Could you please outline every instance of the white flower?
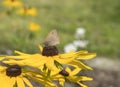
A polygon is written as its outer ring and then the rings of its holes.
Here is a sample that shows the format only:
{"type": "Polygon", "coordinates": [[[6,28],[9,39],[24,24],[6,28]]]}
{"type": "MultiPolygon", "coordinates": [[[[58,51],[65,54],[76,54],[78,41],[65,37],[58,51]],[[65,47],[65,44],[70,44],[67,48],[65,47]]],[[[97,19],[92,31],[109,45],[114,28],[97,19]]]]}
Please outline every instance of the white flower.
{"type": "Polygon", "coordinates": [[[88,41],[86,40],[76,40],[72,43],[77,47],[85,48],[88,44],[88,41]]]}
{"type": "Polygon", "coordinates": [[[86,32],[84,28],[77,28],[76,31],[75,35],[76,39],[84,37],[85,33],[86,32]]]}
{"type": "Polygon", "coordinates": [[[77,51],[77,49],[75,45],[71,43],[71,44],[66,45],[64,48],[64,52],[77,51]]]}

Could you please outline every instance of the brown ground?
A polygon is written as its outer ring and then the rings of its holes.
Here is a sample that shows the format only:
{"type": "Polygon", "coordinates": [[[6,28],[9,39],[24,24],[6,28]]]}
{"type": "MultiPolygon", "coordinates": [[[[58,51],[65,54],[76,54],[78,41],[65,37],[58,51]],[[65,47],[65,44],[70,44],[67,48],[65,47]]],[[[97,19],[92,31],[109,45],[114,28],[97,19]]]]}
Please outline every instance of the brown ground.
{"type": "Polygon", "coordinates": [[[87,75],[92,77],[95,79],[93,81],[85,83],[89,85],[89,87],[120,87],[120,72],[118,71],[107,70],[103,70],[95,68],[93,71],[86,71],[82,72],[83,75],[87,75]]]}

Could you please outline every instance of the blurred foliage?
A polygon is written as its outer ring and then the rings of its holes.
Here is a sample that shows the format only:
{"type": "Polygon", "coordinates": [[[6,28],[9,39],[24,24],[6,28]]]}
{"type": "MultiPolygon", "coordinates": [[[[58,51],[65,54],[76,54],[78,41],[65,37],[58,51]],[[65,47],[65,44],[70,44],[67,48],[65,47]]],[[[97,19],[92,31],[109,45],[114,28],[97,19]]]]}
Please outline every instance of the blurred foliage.
{"type": "MultiPolygon", "coordinates": [[[[86,29],[87,33],[86,38],[90,43],[86,49],[93,52],[97,52],[98,56],[104,56],[109,57],[116,58],[120,57],[120,50],[119,52],[120,46],[119,47],[120,42],[119,37],[120,27],[119,22],[120,24],[120,16],[119,18],[120,12],[120,4],[119,6],[120,0],[58,0],[29,0],[20,0],[25,4],[23,5],[27,7],[30,6],[37,8],[38,12],[38,16],[34,17],[28,16],[21,16],[14,14],[3,17],[1,15],[0,20],[0,36],[1,34],[0,41],[0,50],[7,49],[24,51],[25,52],[31,52],[29,53],[39,52],[37,46],[38,44],[42,44],[44,41],[45,37],[50,30],[53,29],[57,29],[59,33],[61,44],[59,45],[58,46],[61,52],[63,52],[63,48],[65,44],[72,42],[74,39],[74,35],[75,29],[79,27],[83,27],[86,29]],[[28,24],[32,21],[35,21],[41,25],[41,30],[32,34],[33,35],[35,35],[34,38],[30,38],[31,33],[28,28],[28,24]]],[[[0,4],[0,14],[7,11],[9,9],[0,4]]],[[[4,0],[0,0],[1,2],[4,0]]]]}

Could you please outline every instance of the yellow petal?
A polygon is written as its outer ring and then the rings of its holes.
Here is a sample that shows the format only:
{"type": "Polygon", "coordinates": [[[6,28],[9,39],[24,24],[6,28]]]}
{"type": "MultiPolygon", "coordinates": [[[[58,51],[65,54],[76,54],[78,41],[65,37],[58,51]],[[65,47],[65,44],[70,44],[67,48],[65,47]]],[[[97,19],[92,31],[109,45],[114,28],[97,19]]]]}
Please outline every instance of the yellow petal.
{"type": "Polygon", "coordinates": [[[23,78],[17,77],[16,76],[17,82],[18,87],[25,87],[24,83],[22,79],[23,78]]]}
{"type": "Polygon", "coordinates": [[[6,58],[15,59],[22,59],[29,58],[29,56],[24,55],[22,56],[5,56],[6,58]]]}
{"type": "Polygon", "coordinates": [[[73,60],[72,58],[65,59],[55,58],[57,59],[53,59],[55,60],[62,64],[67,64],[73,60]]]}
{"type": "Polygon", "coordinates": [[[72,70],[70,74],[71,76],[74,75],[78,74],[82,69],[77,67],[77,69],[76,67],[73,71],[72,70]]]}
{"type": "Polygon", "coordinates": [[[94,58],[96,55],[96,53],[86,53],[84,54],[78,54],[78,57],[76,59],[86,60],[89,59],[94,58]]]}
{"type": "Polygon", "coordinates": [[[3,61],[3,63],[10,64],[17,64],[22,66],[27,65],[22,61],[10,60],[8,61],[3,61]]]}
{"type": "Polygon", "coordinates": [[[35,67],[39,68],[45,64],[46,62],[46,58],[32,59],[34,58],[25,60],[26,64],[25,62],[26,65],[35,67]]]}
{"type": "Polygon", "coordinates": [[[90,81],[94,79],[86,76],[81,76],[81,81],[90,81]]]}
{"type": "Polygon", "coordinates": [[[75,57],[75,52],[68,52],[70,53],[60,54],[59,55],[61,59],[67,59],[73,57],[71,58],[75,58],[74,55],[75,57]]]}
{"type": "Polygon", "coordinates": [[[30,54],[26,54],[22,52],[16,50],[14,51],[16,54],[23,55],[28,55],[30,54]]]}
{"type": "Polygon", "coordinates": [[[81,69],[85,69],[92,70],[92,68],[86,65],[79,61],[75,60],[74,60],[68,64],[70,64],[70,65],[81,68],[81,69]]]}
{"type": "Polygon", "coordinates": [[[7,77],[9,78],[8,81],[8,82],[11,86],[12,87],[14,84],[15,86],[16,81],[16,77],[11,77],[13,78],[7,77]]]}
{"type": "Polygon", "coordinates": [[[23,80],[29,87],[33,87],[29,80],[25,78],[23,78],[23,80]]]}
{"type": "Polygon", "coordinates": [[[52,57],[48,57],[48,60],[46,62],[46,66],[49,68],[47,69],[54,70],[55,67],[53,58],[52,57]]]}
{"type": "Polygon", "coordinates": [[[51,70],[51,75],[57,75],[55,74],[59,75],[58,74],[61,70],[57,68],[55,68],[52,72],[51,70]]]}
{"type": "Polygon", "coordinates": [[[12,87],[10,83],[9,85],[8,78],[7,80],[6,76],[2,75],[0,75],[0,87],[12,87]],[[7,84],[6,85],[6,83],[7,83],[7,84]]]}
{"type": "Polygon", "coordinates": [[[0,66],[0,71],[2,71],[6,69],[6,67],[2,66],[0,66]]]}
{"type": "MultiPolygon", "coordinates": [[[[4,85],[3,87],[13,87],[13,86],[15,83],[15,78],[11,78],[5,75],[2,77],[2,81],[3,80],[2,82],[4,82],[4,81],[6,82],[1,84],[5,84],[4,85]]],[[[0,87],[1,87],[1,86],[0,85],[0,87]]]]}
{"type": "Polygon", "coordinates": [[[41,84],[46,85],[49,87],[58,87],[56,85],[51,82],[46,80],[46,78],[41,79],[34,77],[29,76],[29,77],[38,82],[41,84]]]}
{"type": "Polygon", "coordinates": [[[68,67],[66,67],[65,70],[69,73],[71,73],[71,69],[68,67]]]}
{"type": "Polygon", "coordinates": [[[76,52],[77,55],[82,54],[87,54],[89,52],[84,50],[82,51],[80,51],[76,52]]]}
{"type": "Polygon", "coordinates": [[[43,51],[43,47],[40,45],[38,45],[38,46],[40,50],[41,53],[43,51]]]}
{"type": "Polygon", "coordinates": [[[88,86],[83,84],[79,82],[76,83],[78,84],[82,87],[88,87],[88,86]]]}
{"type": "Polygon", "coordinates": [[[65,79],[59,79],[59,84],[63,87],[64,87],[65,83],[65,79]]]}
{"type": "Polygon", "coordinates": [[[66,77],[72,82],[76,82],[83,81],[92,81],[93,79],[89,77],[83,76],[68,76],[70,77],[66,77]]]}
{"type": "Polygon", "coordinates": [[[83,54],[87,54],[89,52],[87,51],[80,51],[76,52],[70,52],[63,54],[59,54],[61,59],[67,59],[71,58],[75,59],[76,58],[80,55],[83,54]]]}

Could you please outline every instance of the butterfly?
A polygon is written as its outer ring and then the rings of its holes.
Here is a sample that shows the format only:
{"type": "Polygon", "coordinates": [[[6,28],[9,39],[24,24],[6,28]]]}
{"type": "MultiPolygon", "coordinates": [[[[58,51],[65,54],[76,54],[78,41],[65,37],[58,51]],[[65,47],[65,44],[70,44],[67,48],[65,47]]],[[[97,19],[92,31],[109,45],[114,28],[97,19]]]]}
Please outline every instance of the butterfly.
{"type": "Polygon", "coordinates": [[[44,44],[46,47],[49,46],[54,46],[60,43],[58,34],[56,29],[52,29],[54,30],[50,31],[45,39],[44,44]]]}

